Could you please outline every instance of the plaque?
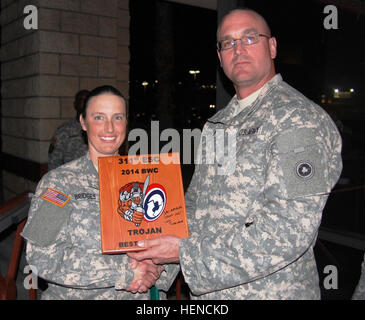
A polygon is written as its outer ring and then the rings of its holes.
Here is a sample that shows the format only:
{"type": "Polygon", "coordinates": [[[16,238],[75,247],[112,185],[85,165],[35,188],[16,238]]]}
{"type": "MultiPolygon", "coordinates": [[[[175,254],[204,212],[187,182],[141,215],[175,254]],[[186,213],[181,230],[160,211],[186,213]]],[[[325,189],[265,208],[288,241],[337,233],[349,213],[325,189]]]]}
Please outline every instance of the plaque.
{"type": "Polygon", "coordinates": [[[155,154],[131,156],[115,156],[98,158],[98,163],[100,202],[101,242],[102,253],[107,254],[144,250],[136,245],[139,240],[155,238],[164,235],[173,235],[183,238],[188,236],[188,230],[179,153],[170,153],[168,154],[155,154]]]}

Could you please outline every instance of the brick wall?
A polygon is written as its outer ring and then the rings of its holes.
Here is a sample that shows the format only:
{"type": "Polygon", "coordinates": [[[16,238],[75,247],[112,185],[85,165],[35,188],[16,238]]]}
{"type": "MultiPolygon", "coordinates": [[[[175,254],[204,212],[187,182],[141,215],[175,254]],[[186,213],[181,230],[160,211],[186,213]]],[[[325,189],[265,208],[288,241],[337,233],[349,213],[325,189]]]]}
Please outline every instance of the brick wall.
{"type": "Polygon", "coordinates": [[[81,89],[90,89],[103,84],[110,84],[116,86],[128,97],[129,63],[129,0],[34,0],[30,1],[20,0],[1,0],[1,25],[2,29],[1,46],[1,72],[2,114],[1,121],[3,194],[5,200],[28,189],[34,189],[46,166],[49,141],[56,127],[74,116],[73,99],[76,92],[81,89]],[[30,3],[38,8],[38,30],[26,30],[23,25],[25,14],[23,14],[24,7],[30,3]],[[15,163],[22,167],[16,169],[15,163]],[[25,171],[24,166],[30,168],[25,171]]]}

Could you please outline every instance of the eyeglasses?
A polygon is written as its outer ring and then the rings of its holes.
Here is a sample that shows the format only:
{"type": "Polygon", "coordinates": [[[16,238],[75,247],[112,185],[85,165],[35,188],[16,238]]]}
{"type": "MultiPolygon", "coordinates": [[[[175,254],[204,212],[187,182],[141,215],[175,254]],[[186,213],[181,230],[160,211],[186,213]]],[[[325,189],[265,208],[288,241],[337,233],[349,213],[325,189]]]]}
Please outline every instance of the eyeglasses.
{"type": "Polygon", "coordinates": [[[255,33],[253,34],[245,35],[242,37],[238,39],[230,39],[217,42],[217,47],[219,51],[228,50],[234,47],[235,49],[237,46],[239,40],[241,45],[251,45],[255,44],[259,42],[259,37],[265,37],[269,39],[271,37],[263,34],[255,33]]]}

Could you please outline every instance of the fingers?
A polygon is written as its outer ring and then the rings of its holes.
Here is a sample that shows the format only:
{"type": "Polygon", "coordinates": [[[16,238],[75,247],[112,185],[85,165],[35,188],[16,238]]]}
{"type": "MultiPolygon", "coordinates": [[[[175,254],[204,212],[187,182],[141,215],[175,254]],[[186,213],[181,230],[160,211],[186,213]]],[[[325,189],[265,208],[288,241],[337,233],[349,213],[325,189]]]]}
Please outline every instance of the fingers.
{"type": "Polygon", "coordinates": [[[131,293],[136,293],[138,290],[142,285],[142,280],[136,280],[131,282],[128,288],[126,288],[126,291],[133,292],[131,293]]]}
{"type": "Polygon", "coordinates": [[[159,252],[155,253],[155,252],[152,248],[151,250],[139,252],[137,253],[128,253],[129,256],[134,259],[140,262],[142,262],[149,259],[150,260],[155,264],[160,264],[164,263],[163,260],[153,257],[156,256],[158,253],[159,252]]]}
{"type": "Polygon", "coordinates": [[[149,259],[155,255],[156,253],[154,249],[154,247],[159,248],[157,247],[161,244],[161,240],[158,238],[154,239],[153,239],[138,241],[138,246],[144,248],[149,249],[144,251],[132,252],[128,253],[128,256],[138,261],[149,259]]]}
{"type": "Polygon", "coordinates": [[[142,262],[139,262],[131,258],[130,259],[131,266],[134,272],[134,279],[126,290],[133,293],[137,292],[141,293],[145,292],[154,285],[160,276],[164,269],[164,267],[160,265],[156,265],[150,260],[146,260],[142,262]]]}
{"type": "Polygon", "coordinates": [[[150,260],[145,260],[141,262],[137,262],[136,260],[131,259],[132,263],[134,261],[133,265],[136,269],[137,267],[139,268],[138,272],[143,276],[148,274],[149,275],[150,275],[157,281],[161,274],[164,270],[165,269],[164,266],[155,264],[150,260]]]}
{"type": "Polygon", "coordinates": [[[161,239],[164,237],[158,237],[160,238],[148,239],[147,241],[147,239],[139,241],[138,240],[138,245],[139,247],[148,248],[155,246],[157,246],[161,244],[161,239]]]}
{"type": "Polygon", "coordinates": [[[132,270],[136,268],[137,267],[139,262],[136,260],[130,257],[129,256],[130,266],[130,267],[132,270]]]}
{"type": "Polygon", "coordinates": [[[148,287],[144,285],[143,285],[137,290],[139,294],[140,293],[144,293],[148,291],[151,286],[148,286],[148,287]]]}
{"type": "Polygon", "coordinates": [[[140,241],[138,242],[138,246],[147,249],[142,251],[128,253],[129,256],[138,261],[141,261],[146,259],[150,259],[156,264],[175,263],[179,263],[179,248],[181,239],[175,236],[163,236],[158,238],[140,241]]]}
{"type": "Polygon", "coordinates": [[[150,258],[151,254],[150,250],[147,251],[149,252],[145,251],[133,252],[128,253],[128,256],[138,261],[142,261],[150,258]]]}
{"type": "Polygon", "coordinates": [[[136,294],[134,293],[144,293],[148,291],[151,286],[143,284],[142,282],[138,281],[139,282],[134,282],[134,283],[130,285],[130,287],[125,290],[129,292],[136,294]]]}
{"type": "Polygon", "coordinates": [[[150,274],[148,275],[147,275],[142,279],[132,281],[128,288],[125,290],[134,293],[143,293],[148,291],[156,282],[155,278],[150,274]]]}
{"type": "Polygon", "coordinates": [[[154,265],[148,265],[146,268],[146,272],[152,275],[155,280],[156,281],[157,281],[161,274],[164,269],[164,267],[163,266],[152,264],[154,265]]]}

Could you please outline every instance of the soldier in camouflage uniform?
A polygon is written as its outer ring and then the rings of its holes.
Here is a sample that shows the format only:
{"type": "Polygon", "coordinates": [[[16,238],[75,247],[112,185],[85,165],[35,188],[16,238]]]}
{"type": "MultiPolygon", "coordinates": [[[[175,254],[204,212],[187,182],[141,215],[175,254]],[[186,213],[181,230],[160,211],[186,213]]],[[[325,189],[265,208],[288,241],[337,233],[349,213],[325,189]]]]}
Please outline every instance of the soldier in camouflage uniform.
{"type": "MultiPolygon", "coordinates": [[[[167,292],[177,273],[168,273],[172,266],[161,267],[155,265],[150,261],[144,265],[132,260],[132,267],[127,254],[103,255],[101,251],[99,192],[99,185],[97,169],[97,158],[101,156],[116,155],[126,136],[126,111],[125,100],[116,89],[107,86],[93,89],[87,102],[87,108],[81,118],[82,128],[88,132],[89,152],[84,156],[47,173],[40,182],[32,199],[27,223],[21,235],[27,240],[26,258],[29,264],[37,268],[38,276],[48,281],[48,287],[42,295],[42,299],[149,299],[147,289],[156,283],[156,287],[167,292]],[[163,275],[158,279],[162,271],[163,275]]],[[[166,296],[162,291],[161,298],[166,296]]]]}
{"type": "Polygon", "coordinates": [[[88,149],[86,140],[79,122],[79,117],[82,112],[85,100],[90,91],[87,90],[81,90],[75,95],[74,106],[76,113],[76,118],[66,122],[57,128],[52,138],[48,153],[48,169],[49,171],[58,167],[63,164],[85,155],[88,149]]]}
{"type": "Polygon", "coordinates": [[[197,165],[185,198],[188,216],[190,236],[185,239],[167,236],[145,241],[140,244],[146,251],[128,254],[139,261],[146,258],[152,259],[154,263],[179,262],[185,280],[189,286],[192,299],[320,299],[319,279],[313,250],[321,221],[322,212],[331,189],[336,183],[342,170],[341,151],[341,138],[335,125],[325,111],[283,81],[280,74],[275,74],[273,59],[276,55],[276,42],[263,18],[254,11],[239,9],[227,14],[218,29],[218,54],[224,71],[234,84],[236,94],[225,108],[216,113],[204,126],[200,147],[200,160],[197,165]],[[212,139],[217,141],[222,132],[235,138],[231,143],[211,144],[212,139]],[[213,157],[214,163],[207,160],[213,157]]]}

